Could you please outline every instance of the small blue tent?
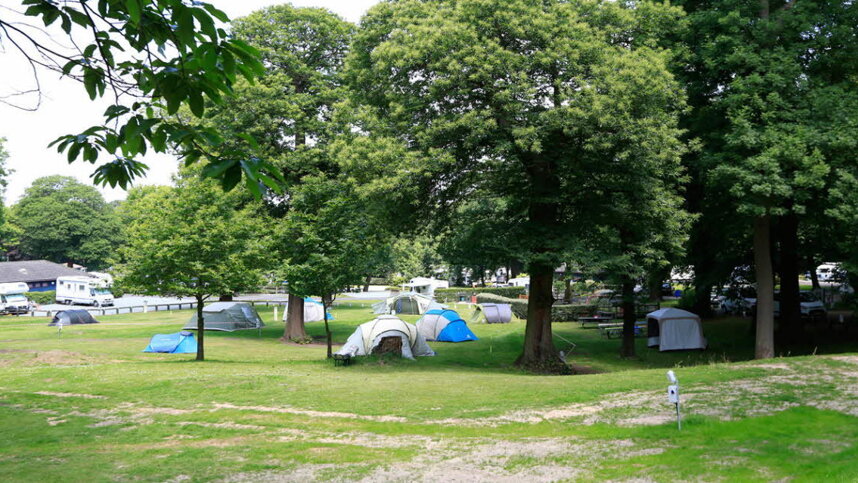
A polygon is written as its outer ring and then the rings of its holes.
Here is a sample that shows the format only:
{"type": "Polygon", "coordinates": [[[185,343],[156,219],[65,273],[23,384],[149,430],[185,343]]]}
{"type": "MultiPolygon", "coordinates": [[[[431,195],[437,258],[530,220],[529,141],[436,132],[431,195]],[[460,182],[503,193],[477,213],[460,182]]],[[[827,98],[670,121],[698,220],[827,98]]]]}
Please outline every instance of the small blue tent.
{"type": "Polygon", "coordinates": [[[170,334],[157,334],[152,337],[148,346],[142,352],[167,353],[197,353],[197,343],[192,332],[184,331],[176,333],[170,334]]]}
{"type": "Polygon", "coordinates": [[[461,342],[478,339],[468,327],[465,321],[460,317],[458,313],[452,310],[438,309],[433,309],[426,312],[422,318],[416,324],[419,331],[427,340],[431,340],[447,342],[461,342]]]}

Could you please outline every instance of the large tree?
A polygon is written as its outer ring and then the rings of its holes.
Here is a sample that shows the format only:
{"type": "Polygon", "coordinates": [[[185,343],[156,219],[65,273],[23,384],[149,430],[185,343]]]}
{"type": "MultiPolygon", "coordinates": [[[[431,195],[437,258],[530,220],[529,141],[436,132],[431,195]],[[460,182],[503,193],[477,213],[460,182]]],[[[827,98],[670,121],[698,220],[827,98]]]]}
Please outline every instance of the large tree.
{"type": "Polygon", "coordinates": [[[26,257],[47,259],[59,263],[75,262],[85,265],[92,269],[101,269],[109,266],[115,251],[121,240],[121,230],[113,209],[95,188],[81,183],[70,177],[60,176],[37,178],[11,210],[14,222],[20,229],[20,250],[26,257]]]}
{"type": "Polygon", "coordinates": [[[20,230],[10,223],[5,203],[2,202],[5,194],[5,189],[8,182],[7,178],[11,171],[6,164],[9,157],[9,153],[5,147],[6,139],[0,136],[0,253],[4,253],[9,250],[12,244],[17,244],[17,236],[20,230]]]}
{"type": "Polygon", "coordinates": [[[331,333],[328,325],[327,310],[339,292],[362,282],[367,273],[375,268],[378,258],[378,247],[385,247],[387,229],[380,225],[380,220],[372,216],[351,183],[345,179],[336,179],[316,176],[307,178],[295,194],[293,206],[280,225],[278,246],[283,250],[282,258],[285,262],[282,271],[289,283],[289,292],[299,297],[320,296],[323,304],[328,358],[332,353],[331,333]]]}
{"type": "Polygon", "coordinates": [[[203,117],[206,99],[216,104],[230,94],[238,76],[251,80],[263,71],[255,49],[229,35],[218,22],[229,22],[226,15],[206,2],[177,0],[108,0],[86,1],[22,0],[22,12],[9,8],[0,12],[0,42],[6,51],[18,54],[32,67],[33,83],[29,89],[21,88],[21,94],[34,93],[37,97],[32,105],[19,107],[36,110],[41,99],[39,77],[45,70],[82,83],[90,99],[107,98],[110,103],[104,113],[104,122],[74,134],[65,135],[55,141],[60,152],[66,152],[70,162],[79,159],[92,163],[103,161],[93,173],[94,182],[125,187],[135,178],[146,172],[147,166],[135,158],[151,150],[159,152],[175,151],[190,165],[202,156],[219,158],[221,168],[216,174],[228,188],[240,182],[243,172],[250,187],[261,181],[274,186],[277,174],[264,160],[245,151],[224,149],[220,135],[213,129],[197,125],[175,115],[182,105],[188,106],[194,117],[203,117]]]}
{"type": "Polygon", "coordinates": [[[688,87],[693,110],[687,121],[691,135],[701,138],[703,149],[690,160],[714,198],[725,192],[733,202],[725,209],[743,218],[752,235],[757,287],[756,358],[774,356],[773,290],[774,286],[773,246],[779,241],[783,326],[795,332],[798,315],[798,247],[802,218],[822,216],[830,200],[828,193],[838,167],[854,166],[855,134],[854,110],[856,87],[854,80],[858,67],[858,7],[851,2],[834,1],[764,0],[693,1],[681,2],[689,12],[689,26],[685,40],[690,52],[679,72],[688,87]]]}
{"type": "Polygon", "coordinates": [[[121,251],[123,262],[117,269],[118,277],[117,283],[127,292],[168,296],[195,297],[197,304],[198,328],[197,332],[198,344],[197,360],[204,360],[204,320],[203,305],[210,297],[255,289],[263,283],[262,275],[269,264],[267,256],[270,249],[264,234],[259,207],[253,204],[245,206],[241,194],[235,191],[226,194],[211,180],[201,179],[194,173],[180,177],[175,188],[148,191],[134,200],[134,205],[147,211],[135,215],[131,225],[126,228],[128,239],[121,251]]]}
{"type": "Polygon", "coordinates": [[[554,269],[562,263],[565,247],[573,245],[577,233],[586,229],[574,217],[585,194],[579,187],[597,182],[589,174],[592,165],[617,166],[670,154],[676,142],[676,112],[682,105],[682,95],[666,67],[665,56],[652,37],[679,15],[679,9],[648,2],[575,1],[468,0],[431,2],[403,1],[384,3],[372,8],[362,22],[347,65],[354,93],[383,122],[376,125],[381,144],[388,149],[396,139],[413,155],[400,158],[398,165],[398,183],[418,186],[423,206],[433,211],[467,197],[476,187],[508,197],[508,219],[522,221],[511,229],[531,277],[524,350],[518,362],[523,367],[544,371],[566,371],[552,340],[550,312],[554,269]]]}
{"type": "MultiPolygon", "coordinates": [[[[342,95],[339,75],[353,26],[327,10],[318,8],[297,8],[290,5],[278,5],[259,10],[233,22],[234,36],[257,49],[266,71],[256,84],[240,82],[236,85],[235,96],[222,104],[211,106],[208,122],[224,139],[222,146],[226,151],[246,151],[258,142],[258,155],[277,169],[285,183],[286,196],[266,196],[272,215],[282,217],[290,208],[292,187],[298,185],[305,176],[331,172],[333,166],[324,149],[330,138],[329,127],[333,106],[342,95]]],[[[307,338],[303,318],[303,299],[290,291],[287,321],[284,333],[284,340],[300,340],[307,338]]],[[[206,166],[206,172],[217,175],[230,164],[229,160],[215,161],[206,166]]]]}

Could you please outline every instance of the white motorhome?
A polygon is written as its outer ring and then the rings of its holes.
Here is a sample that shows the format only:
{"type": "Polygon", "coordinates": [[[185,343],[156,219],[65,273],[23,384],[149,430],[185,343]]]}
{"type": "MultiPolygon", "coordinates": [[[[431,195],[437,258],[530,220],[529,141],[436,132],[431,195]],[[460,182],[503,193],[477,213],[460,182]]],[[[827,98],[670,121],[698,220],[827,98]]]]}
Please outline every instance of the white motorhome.
{"type": "Polygon", "coordinates": [[[57,303],[88,305],[99,306],[112,306],[114,302],[114,298],[109,289],[109,283],[107,280],[84,276],[58,277],[56,284],[56,299],[57,303]]]}
{"type": "Polygon", "coordinates": [[[19,314],[28,313],[31,308],[31,301],[24,295],[29,289],[27,284],[23,282],[18,282],[14,283],[0,283],[0,312],[8,314],[19,314]]]}

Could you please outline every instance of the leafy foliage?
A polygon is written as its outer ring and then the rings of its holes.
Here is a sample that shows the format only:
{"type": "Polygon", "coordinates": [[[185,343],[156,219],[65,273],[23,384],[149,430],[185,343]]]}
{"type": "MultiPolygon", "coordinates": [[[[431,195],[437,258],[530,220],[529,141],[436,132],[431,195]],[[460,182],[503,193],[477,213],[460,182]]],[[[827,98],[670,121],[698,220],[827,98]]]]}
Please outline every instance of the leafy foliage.
{"type": "MultiPolygon", "coordinates": [[[[465,0],[457,2],[404,1],[377,5],[363,20],[347,64],[349,78],[364,109],[355,121],[380,152],[359,167],[371,172],[381,169],[394,173],[386,184],[395,197],[414,194],[412,204],[426,212],[441,213],[476,192],[501,193],[505,200],[502,219],[507,220],[513,247],[527,261],[532,282],[525,349],[521,363],[539,368],[558,361],[550,330],[551,282],[554,268],[562,263],[567,250],[592,224],[608,224],[612,218],[600,218],[598,209],[617,201],[612,195],[626,176],[636,175],[647,189],[640,198],[662,189],[673,199],[682,145],[678,140],[677,117],[683,106],[683,92],[667,70],[667,57],[657,43],[664,26],[680,18],[681,11],[662,4],[603,2],[465,0]],[[382,161],[382,168],[367,166],[382,161]]],[[[639,220],[631,214],[625,219],[632,224],[639,220]]]]}
{"type": "Polygon", "coordinates": [[[260,218],[254,206],[242,206],[239,193],[224,193],[212,180],[196,179],[194,174],[179,178],[175,188],[153,190],[131,201],[141,211],[126,228],[127,244],[121,250],[123,262],[117,269],[119,276],[117,283],[128,292],[148,294],[197,297],[204,299],[212,295],[228,294],[253,289],[262,284],[262,272],[266,268],[268,247],[266,239],[263,235],[260,218]]]}
{"type": "Polygon", "coordinates": [[[51,0],[23,0],[23,18],[0,19],[0,31],[7,48],[16,49],[31,63],[35,76],[39,67],[49,69],[81,82],[91,100],[111,95],[112,101],[104,113],[104,123],[73,134],[61,136],[52,144],[67,155],[69,163],[79,159],[95,164],[106,155],[113,159],[99,165],[92,175],[96,183],[124,187],[147,171],[147,166],[135,158],[151,149],[157,152],[176,151],[188,166],[203,156],[218,160],[218,169],[207,173],[221,179],[225,189],[235,186],[245,174],[249,186],[261,182],[275,189],[278,173],[251,152],[224,148],[221,136],[211,128],[192,125],[175,115],[184,104],[196,118],[203,117],[207,101],[218,103],[230,94],[239,76],[249,81],[264,71],[255,49],[239,39],[231,38],[217,22],[229,22],[227,16],[207,2],[176,0],[112,0],[55,2],[51,0]],[[54,35],[66,35],[75,47],[66,50],[50,39],[54,35]],[[44,27],[32,24],[37,18],[44,27]],[[62,32],[51,31],[58,25],[62,32]],[[36,32],[45,34],[45,41],[36,32]]]}
{"type": "Polygon", "coordinates": [[[20,229],[19,237],[20,251],[29,257],[47,259],[59,263],[72,262],[84,265],[91,269],[101,269],[109,266],[115,250],[122,240],[120,226],[112,207],[104,201],[103,197],[95,188],[83,184],[70,177],[58,176],[50,176],[36,179],[12,210],[13,223],[20,229]]]}

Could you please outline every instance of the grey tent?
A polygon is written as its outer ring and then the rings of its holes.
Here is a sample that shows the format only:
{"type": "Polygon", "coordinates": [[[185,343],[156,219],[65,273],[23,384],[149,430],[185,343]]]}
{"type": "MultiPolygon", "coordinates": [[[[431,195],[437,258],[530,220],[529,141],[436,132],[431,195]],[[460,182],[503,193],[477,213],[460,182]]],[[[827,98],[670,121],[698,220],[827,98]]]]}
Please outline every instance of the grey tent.
{"type": "Polygon", "coordinates": [[[509,323],[512,319],[512,312],[510,304],[483,303],[475,306],[475,311],[470,322],[501,323],[509,323]]]}
{"type": "MultiPolygon", "coordinates": [[[[264,327],[262,320],[252,304],[241,302],[218,302],[207,305],[203,309],[203,315],[205,326],[205,330],[230,331],[245,329],[255,329],[264,327]]],[[[186,330],[196,330],[198,321],[196,312],[183,329],[186,330]]]]}
{"type": "Polygon", "coordinates": [[[360,325],[336,354],[354,356],[371,354],[373,348],[377,346],[384,337],[400,337],[402,341],[402,356],[409,359],[414,359],[414,356],[434,356],[435,352],[430,348],[416,326],[406,322],[393,315],[380,315],[373,320],[360,325]]]}
{"type": "Polygon", "coordinates": [[[408,292],[392,296],[383,301],[372,305],[375,314],[405,314],[422,315],[427,311],[434,308],[438,308],[442,309],[446,307],[439,304],[429,297],[412,292],[408,292]]]}
{"type": "Polygon", "coordinates": [[[100,323],[86,310],[64,310],[56,313],[48,326],[54,326],[61,325],[63,326],[77,324],[89,324],[100,323]]]}

